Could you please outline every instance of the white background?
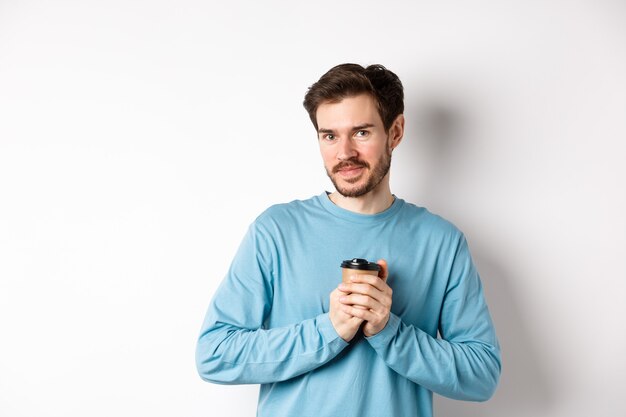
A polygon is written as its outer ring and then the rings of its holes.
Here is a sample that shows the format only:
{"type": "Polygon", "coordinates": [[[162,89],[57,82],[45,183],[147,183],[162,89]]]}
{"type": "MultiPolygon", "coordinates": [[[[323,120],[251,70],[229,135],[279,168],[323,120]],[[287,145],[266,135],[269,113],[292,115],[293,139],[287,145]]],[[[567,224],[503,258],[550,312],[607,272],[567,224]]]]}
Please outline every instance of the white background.
{"type": "Polygon", "coordinates": [[[332,186],[325,177],[313,129],[301,104],[306,89],[330,67],[341,62],[382,63],[398,74],[405,84],[407,129],[405,139],[394,155],[392,191],[449,219],[466,233],[482,278],[503,350],[503,374],[497,393],[488,403],[465,403],[436,398],[438,416],[626,416],[626,302],[626,164],[626,4],[622,1],[257,1],[22,1],[0,0],[0,416],[253,416],[258,386],[213,386],[198,379],[194,362],[195,342],[204,313],[250,221],[270,204],[308,197],[332,186]]]}

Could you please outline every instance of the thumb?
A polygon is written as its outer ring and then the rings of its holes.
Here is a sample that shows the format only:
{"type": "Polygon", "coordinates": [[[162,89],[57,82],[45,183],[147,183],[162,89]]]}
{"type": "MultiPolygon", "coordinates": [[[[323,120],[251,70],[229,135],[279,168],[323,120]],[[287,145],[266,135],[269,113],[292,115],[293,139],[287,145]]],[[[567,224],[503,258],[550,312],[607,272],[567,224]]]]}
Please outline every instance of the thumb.
{"type": "Polygon", "coordinates": [[[379,273],[379,277],[385,282],[388,276],[388,265],[386,261],[387,260],[381,259],[375,262],[381,266],[381,270],[379,273]]]}

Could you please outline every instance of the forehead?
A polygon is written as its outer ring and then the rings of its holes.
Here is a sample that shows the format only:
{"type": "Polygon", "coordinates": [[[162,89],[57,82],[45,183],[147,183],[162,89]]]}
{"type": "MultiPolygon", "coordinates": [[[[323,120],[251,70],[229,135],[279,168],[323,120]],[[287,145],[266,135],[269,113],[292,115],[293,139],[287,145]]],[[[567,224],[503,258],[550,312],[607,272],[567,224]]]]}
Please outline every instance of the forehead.
{"type": "Polygon", "coordinates": [[[325,102],[319,105],[316,114],[317,123],[319,129],[339,129],[368,124],[372,124],[376,126],[382,126],[382,120],[379,115],[376,103],[372,96],[368,94],[363,94],[351,97],[347,97],[338,102],[325,102]]]}

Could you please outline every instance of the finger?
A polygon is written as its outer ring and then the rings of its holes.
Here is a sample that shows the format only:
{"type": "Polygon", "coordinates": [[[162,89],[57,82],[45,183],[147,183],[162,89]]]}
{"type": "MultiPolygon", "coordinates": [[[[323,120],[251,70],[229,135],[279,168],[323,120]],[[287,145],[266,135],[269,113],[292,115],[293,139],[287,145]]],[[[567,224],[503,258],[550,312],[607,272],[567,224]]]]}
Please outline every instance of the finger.
{"type": "Polygon", "coordinates": [[[361,318],[352,316],[349,320],[350,320],[351,324],[356,326],[361,324],[365,321],[361,318]]]}
{"type": "Polygon", "coordinates": [[[343,283],[338,287],[342,292],[347,293],[355,293],[368,294],[379,293],[383,292],[376,287],[368,283],[343,283]]]}
{"type": "Polygon", "coordinates": [[[341,306],[338,312],[339,314],[344,316],[344,317],[343,321],[348,322],[352,325],[361,324],[359,323],[363,321],[363,319],[352,314],[351,315],[351,311],[355,310],[359,310],[354,308],[350,310],[343,310],[345,309],[343,308],[347,306],[341,306]]]}
{"type": "Polygon", "coordinates": [[[359,294],[371,297],[377,301],[382,302],[387,298],[384,292],[369,284],[346,284],[341,287],[346,293],[351,294],[359,294]]]}
{"type": "Polygon", "coordinates": [[[362,320],[367,322],[376,320],[378,316],[374,313],[368,309],[361,309],[355,306],[344,305],[343,304],[341,308],[344,313],[353,317],[358,318],[362,320]]]}
{"type": "Polygon", "coordinates": [[[355,307],[359,309],[365,309],[370,310],[379,314],[385,314],[385,312],[389,310],[384,303],[382,303],[370,297],[356,294],[352,294],[347,296],[340,299],[340,303],[343,305],[351,306],[355,307]]]}
{"type": "Polygon", "coordinates": [[[333,298],[339,298],[341,297],[349,294],[350,293],[344,290],[346,289],[340,288],[335,289],[331,294],[333,298]]]}
{"type": "Polygon", "coordinates": [[[376,276],[363,274],[355,275],[350,278],[351,283],[362,283],[371,285],[380,291],[385,291],[388,286],[384,280],[376,276]]]}
{"type": "Polygon", "coordinates": [[[359,294],[355,294],[353,293],[339,298],[340,303],[347,305],[357,305],[362,306],[368,308],[373,308],[377,307],[377,302],[372,298],[368,296],[359,294]]]}

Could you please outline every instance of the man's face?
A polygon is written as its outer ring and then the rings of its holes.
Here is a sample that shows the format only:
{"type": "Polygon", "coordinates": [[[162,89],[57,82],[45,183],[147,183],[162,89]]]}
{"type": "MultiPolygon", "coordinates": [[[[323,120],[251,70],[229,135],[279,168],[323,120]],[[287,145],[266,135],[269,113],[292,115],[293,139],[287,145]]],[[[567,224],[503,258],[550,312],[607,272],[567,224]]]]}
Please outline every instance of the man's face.
{"type": "Polygon", "coordinates": [[[375,189],[385,178],[390,168],[392,145],[376,107],[374,99],[368,93],[357,96],[346,98],[339,102],[327,102],[320,105],[317,110],[318,136],[321,153],[327,174],[340,194],[346,197],[360,197],[375,189]]]}

